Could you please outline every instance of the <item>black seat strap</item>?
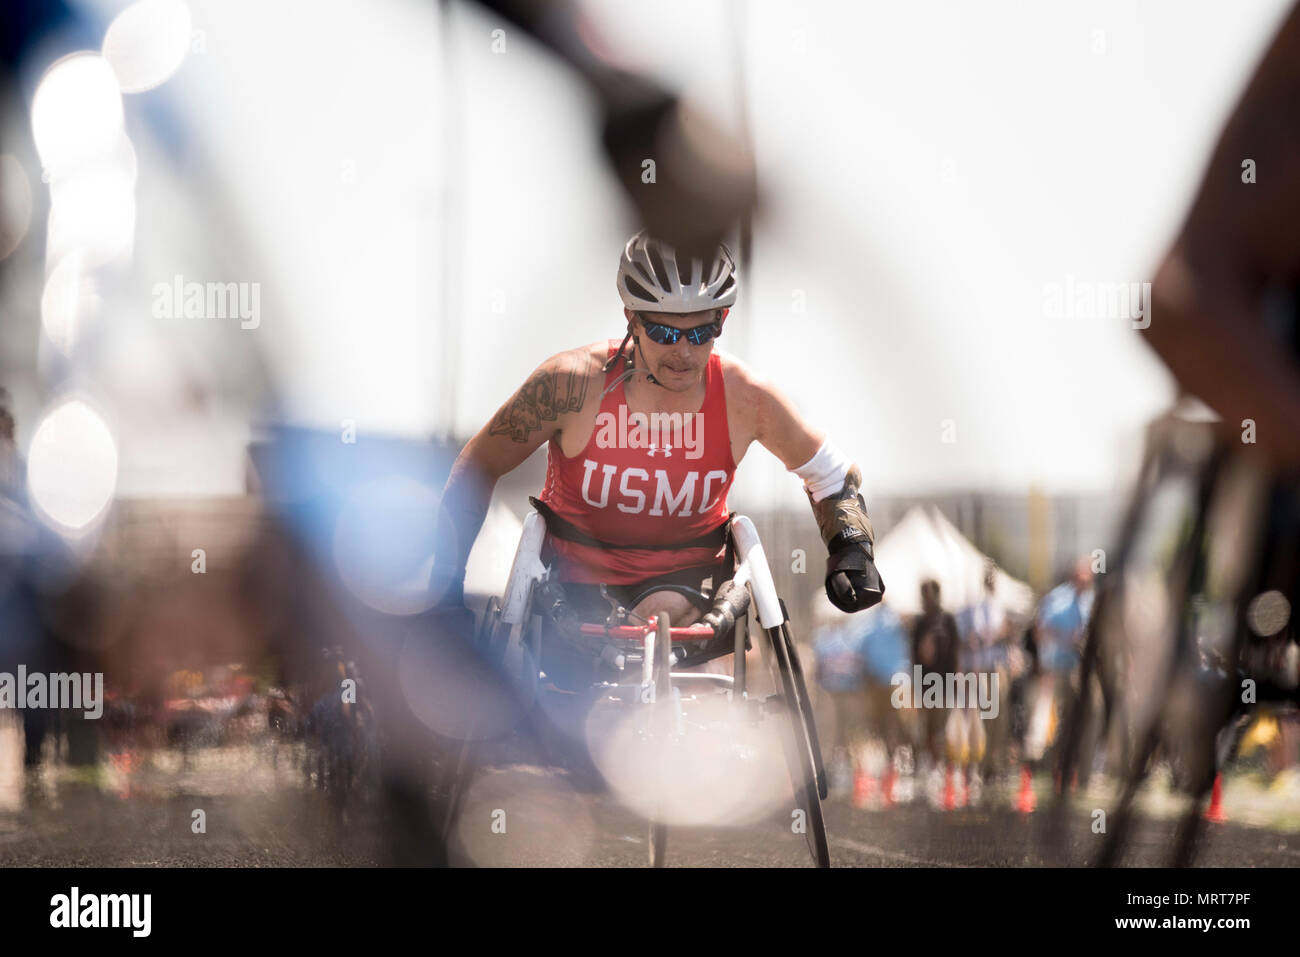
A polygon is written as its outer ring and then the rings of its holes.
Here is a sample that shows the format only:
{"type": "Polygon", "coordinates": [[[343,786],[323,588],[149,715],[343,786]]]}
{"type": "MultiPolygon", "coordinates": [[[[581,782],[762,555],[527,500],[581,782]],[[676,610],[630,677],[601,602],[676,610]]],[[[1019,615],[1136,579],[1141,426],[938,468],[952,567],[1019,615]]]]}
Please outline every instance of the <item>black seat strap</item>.
{"type": "Polygon", "coordinates": [[[601,541],[586,533],[558,514],[545,503],[530,495],[529,502],[544,517],[548,533],[559,539],[605,550],[635,549],[640,550],[670,550],[709,546],[715,548],[721,547],[729,538],[728,534],[729,524],[734,513],[729,514],[726,520],[714,529],[689,541],[666,544],[617,544],[601,541]]]}
{"type": "Polygon", "coordinates": [[[725,549],[719,569],[714,575],[712,591],[715,596],[722,583],[730,578],[734,572],[736,561],[736,553],[732,522],[737,513],[731,511],[724,526],[725,542],[725,549]]]}

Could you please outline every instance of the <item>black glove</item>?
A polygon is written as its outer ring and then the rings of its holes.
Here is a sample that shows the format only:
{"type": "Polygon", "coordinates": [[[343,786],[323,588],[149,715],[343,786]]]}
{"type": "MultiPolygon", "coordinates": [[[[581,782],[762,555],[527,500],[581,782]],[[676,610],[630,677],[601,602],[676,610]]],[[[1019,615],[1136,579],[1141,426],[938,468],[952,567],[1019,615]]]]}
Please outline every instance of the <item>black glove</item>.
{"type": "Polygon", "coordinates": [[[858,541],[844,543],[832,548],[828,559],[825,585],[828,598],[840,610],[850,613],[871,608],[882,600],[885,589],[883,581],[874,563],[873,547],[870,540],[864,538],[858,541]]]}

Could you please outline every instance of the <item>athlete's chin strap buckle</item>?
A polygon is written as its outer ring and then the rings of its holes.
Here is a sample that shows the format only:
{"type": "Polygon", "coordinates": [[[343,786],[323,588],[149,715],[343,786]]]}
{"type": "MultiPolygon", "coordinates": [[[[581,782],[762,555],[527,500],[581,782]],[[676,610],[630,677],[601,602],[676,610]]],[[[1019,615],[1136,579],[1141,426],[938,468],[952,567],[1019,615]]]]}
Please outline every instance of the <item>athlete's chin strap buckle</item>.
{"type": "MultiPolygon", "coordinates": [[[[652,373],[649,372],[647,367],[646,373],[647,381],[654,384],[664,387],[661,382],[654,377],[652,373]]],[[[637,348],[639,348],[639,336],[634,336],[634,343],[637,348]]]]}

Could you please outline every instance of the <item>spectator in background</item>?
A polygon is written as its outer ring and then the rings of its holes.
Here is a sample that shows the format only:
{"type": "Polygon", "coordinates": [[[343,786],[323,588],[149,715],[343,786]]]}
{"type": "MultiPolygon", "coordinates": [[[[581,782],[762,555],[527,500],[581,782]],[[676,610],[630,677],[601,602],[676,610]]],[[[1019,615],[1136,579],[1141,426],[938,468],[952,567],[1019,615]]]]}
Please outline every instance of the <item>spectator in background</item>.
{"type": "Polygon", "coordinates": [[[1093,576],[1089,559],[1081,558],[1076,564],[1070,578],[1050,591],[1040,602],[1034,630],[1040,673],[1037,692],[1033,695],[1025,743],[1025,758],[1034,761],[1040,760],[1055,737],[1060,715],[1070,691],[1070,681],[1079,664],[1094,600],[1093,576]]]}
{"type": "Polygon", "coordinates": [[[1094,599],[1093,578],[1089,559],[1082,558],[1077,562],[1070,578],[1050,591],[1040,603],[1037,632],[1038,650],[1042,670],[1069,675],[1079,663],[1094,599]]]}
{"type": "Polygon", "coordinates": [[[901,715],[891,702],[894,675],[909,671],[909,636],[898,613],[883,603],[855,617],[821,625],[813,641],[818,683],[827,693],[835,711],[830,766],[844,769],[853,783],[855,803],[863,807],[874,795],[889,803],[896,799],[892,788],[899,773],[911,775],[912,763],[910,752],[904,753],[905,737],[901,715]]]}
{"type": "Polygon", "coordinates": [[[883,740],[887,753],[891,758],[904,740],[901,717],[891,700],[894,687],[892,680],[895,675],[908,670],[910,645],[908,633],[899,615],[886,604],[881,604],[860,616],[860,624],[865,630],[859,645],[859,651],[865,670],[868,730],[883,740]]]}
{"type": "Polygon", "coordinates": [[[859,636],[854,629],[855,622],[849,620],[823,623],[815,632],[812,641],[817,683],[826,692],[833,709],[833,720],[828,765],[837,768],[850,764],[862,736],[865,719],[865,670],[858,649],[859,636]]]}
{"type": "Polygon", "coordinates": [[[958,617],[959,634],[961,639],[961,664],[964,671],[985,672],[995,669],[1006,656],[1005,642],[1010,637],[1008,616],[1004,605],[996,594],[996,566],[990,562],[983,577],[984,596],[978,601],[962,610],[958,617]]]}
{"type": "MultiPolygon", "coordinates": [[[[922,611],[912,625],[912,663],[922,667],[922,682],[930,673],[937,673],[945,685],[947,676],[958,671],[960,645],[956,623],[953,616],[942,608],[939,582],[929,578],[920,584],[922,611]]],[[[945,758],[945,728],[948,717],[948,708],[923,708],[920,717],[920,738],[930,766],[937,775],[945,758]]]]}
{"type": "Polygon", "coordinates": [[[999,758],[1003,749],[1010,718],[1006,697],[1010,684],[1009,652],[1010,622],[1004,605],[996,595],[996,566],[990,562],[983,577],[984,595],[980,600],[962,610],[957,619],[961,642],[960,663],[962,672],[980,675],[997,675],[998,717],[986,719],[982,717],[977,702],[970,702],[967,707],[954,714],[949,726],[949,735],[964,767],[964,779],[973,800],[978,800],[984,776],[1000,765],[999,758]]]}
{"type": "Polygon", "coordinates": [[[879,778],[880,797],[886,805],[911,800],[914,761],[904,726],[903,713],[893,703],[894,675],[908,672],[910,644],[908,633],[899,615],[886,604],[880,604],[859,617],[859,626],[865,630],[858,647],[865,670],[866,734],[870,746],[858,755],[858,765],[866,774],[866,797],[868,801],[879,778]]]}

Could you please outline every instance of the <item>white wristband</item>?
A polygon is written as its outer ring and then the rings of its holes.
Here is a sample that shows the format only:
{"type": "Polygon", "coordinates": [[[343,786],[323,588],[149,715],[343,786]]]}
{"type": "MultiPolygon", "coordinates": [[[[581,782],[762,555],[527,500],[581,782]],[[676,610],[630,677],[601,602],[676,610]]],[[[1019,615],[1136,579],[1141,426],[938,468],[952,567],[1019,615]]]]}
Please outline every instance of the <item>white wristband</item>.
{"type": "Polygon", "coordinates": [[[852,463],[826,438],[813,458],[801,466],[790,470],[804,480],[804,484],[815,503],[842,489],[852,463]]]}

